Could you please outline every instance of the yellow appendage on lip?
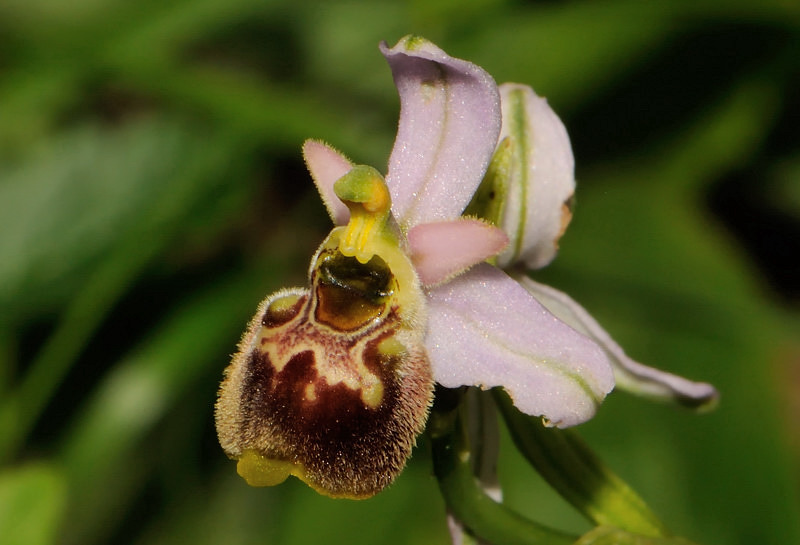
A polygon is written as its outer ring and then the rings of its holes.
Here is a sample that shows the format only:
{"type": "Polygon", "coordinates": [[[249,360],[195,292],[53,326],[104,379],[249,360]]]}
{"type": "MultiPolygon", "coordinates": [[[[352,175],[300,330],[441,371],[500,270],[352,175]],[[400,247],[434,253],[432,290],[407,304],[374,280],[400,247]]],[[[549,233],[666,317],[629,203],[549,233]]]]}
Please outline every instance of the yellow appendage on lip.
{"type": "Polygon", "coordinates": [[[295,476],[320,494],[328,497],[335,498],[364,499],[369,495],[333,494],[329,491],[318,486],[308,479],[305,468],[300,464],[287,461],[267,458],[252,449],[246,449],[239,458],[237,465],[237,472],[250,486],[257,487],[275,486],[281,484],[291,475],[295,476]]]}
{"type": "Polygon", "coordinates": [[[273,486],[280,484],[293,474],[302,478],[298,473],[306,474],[301,467],[287,461],[268,459],[253,450],[245,450],[238,460],[237,467],[237,472],[249,485],[254,487],[273,486]]]}
{"type": "Polygon", "coordinates": [[[378,380],[370,384],[361,386],[361,400],[366,406],[372,409],[377,409],[383,400],[384,390],[384,385],[378,380]]]}

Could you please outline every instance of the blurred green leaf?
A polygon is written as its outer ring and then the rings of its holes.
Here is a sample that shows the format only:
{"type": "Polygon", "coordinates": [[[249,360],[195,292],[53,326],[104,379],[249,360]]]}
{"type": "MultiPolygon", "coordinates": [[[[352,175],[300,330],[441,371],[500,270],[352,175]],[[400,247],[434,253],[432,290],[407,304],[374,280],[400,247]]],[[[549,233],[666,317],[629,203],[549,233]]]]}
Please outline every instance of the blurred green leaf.
{"type": "Polygon", "coordinates": [[[66,489],[63,475],[53,466],[41,463],[35,463],[22,466],[9,466],[0,472],[0,533],[3,545],[49,545],[57,542],[59,526],[63,518],[66,505],[66,489]]]}
{"type": "Polygon", "coordinates": [[[572,430],[546,429],[539,418],[525,415],[515,408],[506,394],[497,392],[498,405],[518,449],[539,473],[556,491],[596,525],[617,527],[622,530],[647,536],[663,537],[670,534],[664,525],[637,494],[599,459],[595,453],[572,430]]]}
{"type": "Polygon", "coordinates": [[[577,2],[548,4],[541,6],[517,6],[500,15],[500,19],[476,28],[475,34],[468,37],[460,49],[462,55],[488,68],[498,81],[523,81],[563,108],[588,97],[636,63],[641,62],[648,51],[667,37],[674,24],[672,15],[676,8],[674,3],[643,3],[632,0],[617,0],[609,2],[577,2]]]}
{"type": "Polygon", "coordinates": [[[600,526],[589,532],[576,541],[574,545],[692,545],[692,543],[682,538],[663,538],[648,536],[637,535],[617,528],[605,526],[600,526]]]}
{"type": "MultiPolygon", "coordinates": [[[[219,379],[226,362],[217,358],[224,355],[227,347],[231,349],[263,289],[263,267],[239,277],[227,280],[188,301],[171,315],[159,320],[152,335],[131,355],[116,365],[89,399],[64,435],[60,455],[72,491],[66,543],[95,543],[106,525],[98,522],[112,520],[120,514],[119,510],[142,485],[141,474],[153,461],[146,453],[154,451],[147,438],[152,429],[174,406],[209,368],[219,370],[219,379]]],[[[174,456],[193,457],[191,452],[174,452],[174,456]]],[[[213,403],[213,393],[209,392],[208,404],[213,403]]]]}
{"type": "Polygon", "coordinates": [[[144,121],[117,130],[83,127],[46,142],[22,162],[6,168],[0,183],[0,230],[4,235],[0,240],[0,305],[5,321],[17,320],[38,312],[60,308],[65,298],[73,295],[90,271],[119,250],[121,241],[136,232],[134,252],[146,254],[151,246],[160,245],[169,238],[169,229],[180,229],[176,218],[189,212],[206,190],[197,183],[217,184],[219,180],[207,175],[208,168],[216,162],[228,160],[217,147],[188,126],[160,121],[144,121]]]}
{"type": "Polygon", "coordinates": [[[782,210],[800,222],[800,155],[791,158],[778,164],[772,174],[773,178],[771,185],[771,189],[767,196],[768,202],[772,205],[782,210]]]}
{"type": "Polygon", "coordinates": [[[181,229],[181,219],[187,217],[221,178],[215,175],[229,160],[224,148],[200,138],[186,128],[163,123],[132,125],[119,133],[93,129],[54,141],[45,153],[13,171],[0,188],[4,237],[0,262],[0,299],[5,316],[0,321],[9,325],[29,315],[65,307],[58,328],[42,346],[18,389],[0,403],[0,425],[4,426],[0,439],[0,457],[9,455],[25,435],[103,317],[133,279],[181,229]],[[71,302],[61,302],[72,295],[71,302]]]}
{"type": "Polygon", "coordinates": [[[0,161],[7,155],[24,154],[29,148],[39,144],[39,140],[48,136],[53,124],[52,114],[59,111],[75,100],[78,93],[79,75],[66,69],[49,67],[31,74],[29,70],[9,71],[0,80],[0,117],[3,121],[0,125],[0,161]]]}
{"type": "MultiPolygon", "coordinates": [[[[34,468],[23,463],[33,455],[63,463],[69,514],[53,539],[66,543],[295,543],[446,542],[444,510],[423,444],[396,486],[370,502],[330,502],[295,482],[263,491],[244,486],[213,440],[212,407],[220,372],[256,302],[271,289],[301,280],[325,211],[303,195],[312,187],[299,159],[302,138],[323,137],[355,159],[384,169],[396,123],[398,98],[376,42],[422,33],[452,54],[483,65],[496,79],[532,83],[569,120],[578,162],[578,207],[558,260],[538,275],[585,303],[633,357],[714,384],[723,392],[718,412],[700,417],[614,394],[580,433],[671,528],[704,544],[800,543],[797,454],[788,441],[797,434],[789,403],[798,387],[788,379],[800,332],[796,309],[780,305],[753,262],[706,205],[708,187],[730,174],[759,170],[770,179],[763,189],[784,213],[795,214],[797,138],[776,117],[796,111],[796,47],[800,34],[800,5],[782,0],[682,0],[661,4],[622,0],[557,2],[356,0],[340,3],[311,0],[180,0],[173,2],[11,0],[0,3],[0,444],[14,461],[1,478],[34,468]],[[119,301],[177,284],[181,289],[157,295],[165,314],[130,329],[125,348],[115,345],[119,301]],[[86,391],[59,395],[76,377],[99,374],[86,391]],[[678,101],[668,89],[685,90],[678,101]]],[[[508,506],[573,533],[586,531],[586,523],[531,470],[504,435],[501,467],[508,506]]],[[[597,541],[632,538],[602,528],[584,537],[597,541]]]]}

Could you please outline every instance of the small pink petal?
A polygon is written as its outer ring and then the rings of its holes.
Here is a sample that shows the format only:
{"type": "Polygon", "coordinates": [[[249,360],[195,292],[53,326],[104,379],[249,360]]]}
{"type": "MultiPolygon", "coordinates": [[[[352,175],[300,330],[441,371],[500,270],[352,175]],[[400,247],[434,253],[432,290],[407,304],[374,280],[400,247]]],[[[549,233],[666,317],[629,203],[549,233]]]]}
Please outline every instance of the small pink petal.
{"type": "Polygon", "coordinates": [[[412,261],[423,285],[430,286],[440,283],[476,264],[499,253],[508,243],[508,238],[502,230],[478,219],[462,218],[455,220],[422,224],[412,227],[407,234],[412,261]]]}
{"type": "Polygon", "coordinates": [[[542,416],[548,424],[563,427],[575,425],[590,419],[605,396],[614,386],[614,377],[607,356],[598,345],[551,314],[519,284],[497,268],[487,264],[479,264],[464,274],[429,292],[429,329],[426,341],[435,379],[447,388],[473,384],[485,388],[502,386],[509,392],[517,408],[528,414],[542,416]]]}
{"type": "Polygon", "coordinates": [[[390,158],[387,180],[392,195],[394,215],[404,230],[421,223],[451,219],[460,215],[469,202],[482,179],[495,147],[500,128],[500,100],[496,84],[489,74],[474,64],[451,57],[432,43],[417,37],[407,36],[391,49],[383,42],[380,47],[390,65],[401,102],[400,117],[397,138],[390,158]]]}
{"type": "Polygon", "coordinates": [[[306,140],[303,145],[303,155],[308,169],[330,216],[336,225],[345,225],[349,219],[349,211],[346,206],[335,194],[333,188],[334,183],[352,169],[353,165],[344,155],[323,142],[315,140],[306,140]]]}
{"type": "Polygon", "coordinates": [[[553,288],[536,282],[521,274],[518,281],[554,314],[580,332],[596,341],[606,352],[611,362],[615,375],[617,386],[621,389],[634,394],[663,401],[671,401],[695,409],[703,409],[714,407],[720,395],[712,385],[701,382],[694,382],[678,376],[646,366],[630,358],[623,350],[585,309],[566,294],[553,288]]]}

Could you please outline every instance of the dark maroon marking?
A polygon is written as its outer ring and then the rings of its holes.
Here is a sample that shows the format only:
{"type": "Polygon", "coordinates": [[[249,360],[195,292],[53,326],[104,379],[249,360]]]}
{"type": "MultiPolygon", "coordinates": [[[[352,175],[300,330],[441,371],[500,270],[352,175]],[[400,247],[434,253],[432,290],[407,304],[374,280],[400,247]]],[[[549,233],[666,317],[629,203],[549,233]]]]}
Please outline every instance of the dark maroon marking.
{"type": "MultiPolygon", "coordinates": [[[[242,387],[242,438],[253,438],[251,443],[243,444],[241,448],[255,448],[267,457],[296,460],[303,464],[310,479],[335,494],[366,495],[375,493],[391,482],[404,465],[415,439],[423,424],[432,387],[429,364],[424,358],[404,363],[403,356],[382,356],[378,349],[380,342],[392,333],[388,332],[366,344],[364,362],[367,368],[378,376],[384,385],[383,400],[377,408],[369,408],[361,401],[361,390],[352,390],[341,384],[330,386],[318,374],[313,352],[306,350],[293,355],[278,374],[265,353],[256,350],[248,357],[246,374],[242,387]],[[316,400],[305,400],[305,390],[309,383],[314,383],[316,400]]],[[[342,342],[339,338],[332,337],[332,342],[342,342]]]]}

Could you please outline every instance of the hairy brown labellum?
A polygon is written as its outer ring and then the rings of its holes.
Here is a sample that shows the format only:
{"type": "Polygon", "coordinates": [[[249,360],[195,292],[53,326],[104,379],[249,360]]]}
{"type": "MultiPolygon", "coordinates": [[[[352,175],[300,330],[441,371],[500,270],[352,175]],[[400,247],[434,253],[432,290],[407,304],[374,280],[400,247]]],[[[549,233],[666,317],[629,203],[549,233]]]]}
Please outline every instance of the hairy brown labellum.
{"type": "Polygon", "coordinates": [[[424,316],[420,301],[423,296],[407,258],[398,249],[385,260],[377,254],[365,264],[338,251],[342,229],[335,229],[314,257],[309,275],[310,289],[283,290],[266,299],[259,308],[225,374],[216,408],[217,429],[221,445],[229,457],[239,460],[238,471],[252,486],[276,485],[290,475],[297,476],[319,492],[334,497],[363,498],[374,495],[388,485],[403,468],[419,433],[423,430],[432,396],[433,380],[424,345],[424,316]]]}

